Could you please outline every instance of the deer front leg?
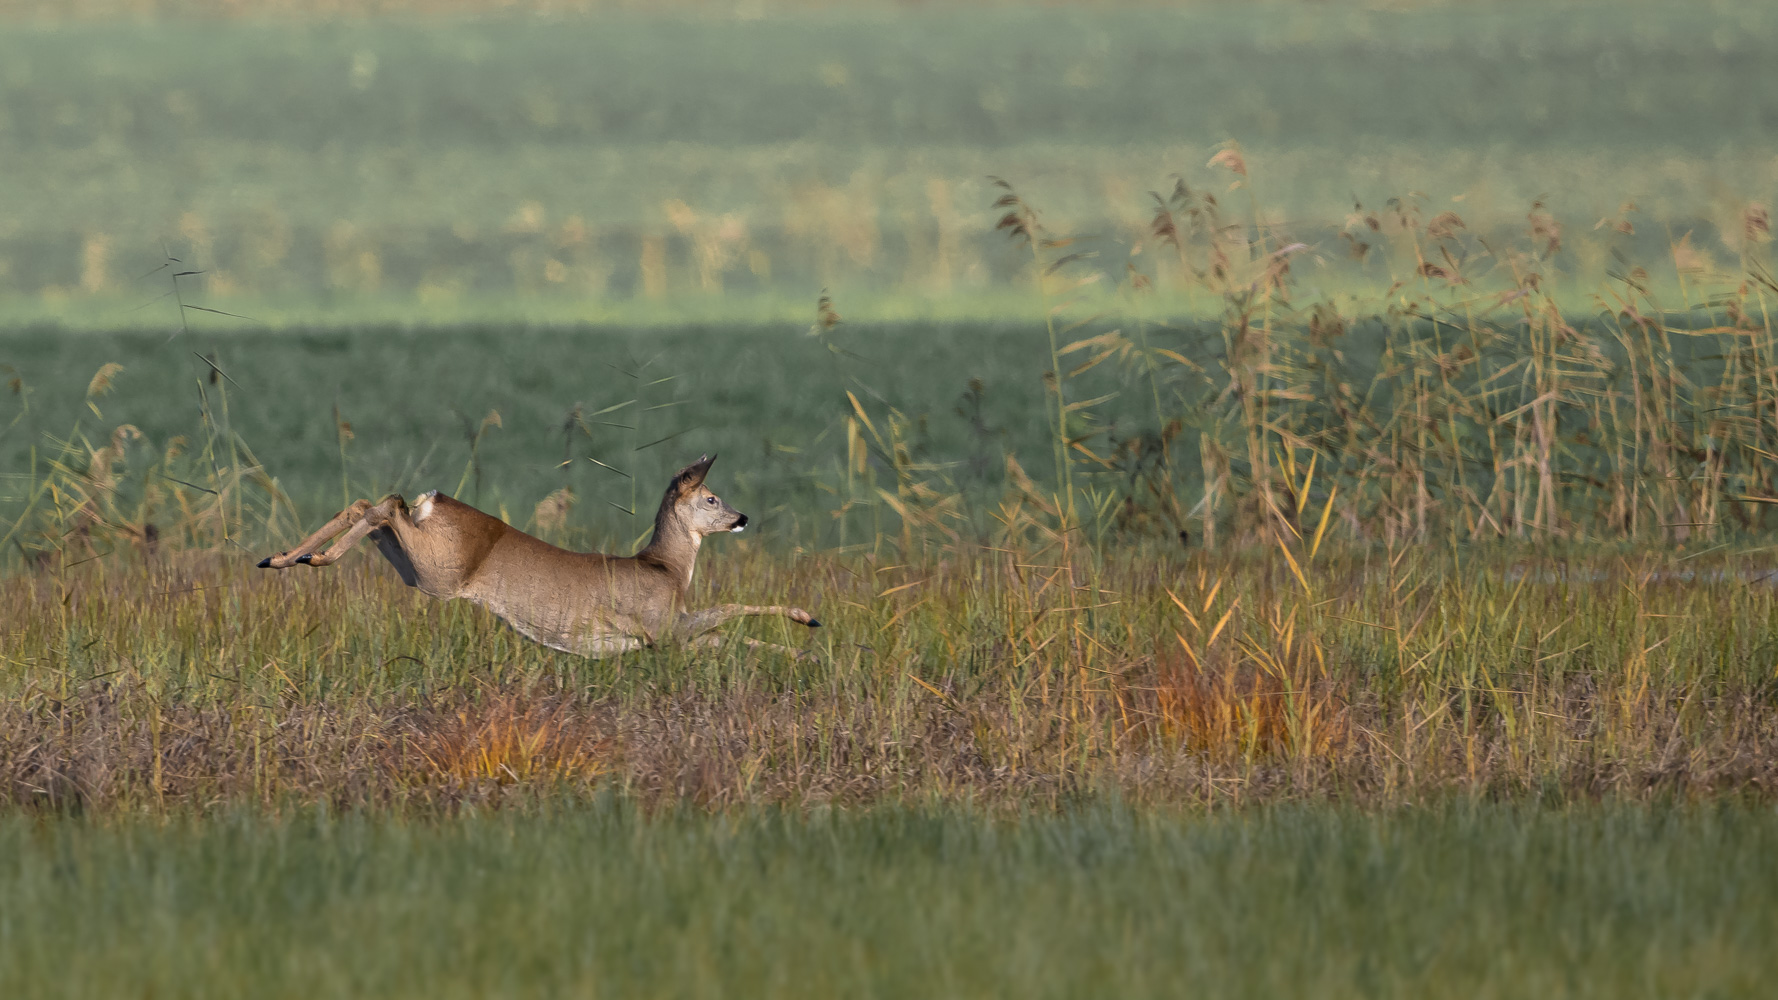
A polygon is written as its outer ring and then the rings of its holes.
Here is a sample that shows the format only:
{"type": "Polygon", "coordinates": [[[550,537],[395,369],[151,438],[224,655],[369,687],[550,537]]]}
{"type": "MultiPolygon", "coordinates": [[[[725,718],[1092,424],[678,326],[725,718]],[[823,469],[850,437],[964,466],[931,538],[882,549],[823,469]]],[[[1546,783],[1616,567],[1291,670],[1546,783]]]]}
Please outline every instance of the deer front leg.
{"type": "Polygon", "coordinates": [[[368,534],[388,524],[389,520],[406,508],[405,501],[397,494],[392,494],[373,507],[368,500],[359,500],[338,514],[296,548],[263,561],[258,565],[262,568],[285,568],[293,564],[302,563],[318,567],[334,563],[349,549],[368,534]],[[351,525],[325,553],[318,550],[347,523],[351,525]]]}
{"type": "Polygon", "coordinates": [[[673,635],[679,642],[691,642],[705,635],[729,620],[739,617],[762,616],[781,616],[812,628],[820,628],[820,623],[806,611],[799,608],[784,606],[758,606],[729,604],[720,605],[694,612],[682,613],[673,627],[673,635]]]}

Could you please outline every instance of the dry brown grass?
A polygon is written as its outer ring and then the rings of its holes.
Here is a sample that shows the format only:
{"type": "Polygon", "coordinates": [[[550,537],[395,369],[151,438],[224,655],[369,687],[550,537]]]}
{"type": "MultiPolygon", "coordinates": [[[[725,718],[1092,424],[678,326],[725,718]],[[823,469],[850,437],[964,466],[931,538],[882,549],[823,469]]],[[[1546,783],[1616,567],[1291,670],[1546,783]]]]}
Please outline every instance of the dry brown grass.
{"type": "Polygon", "coordinates": [[[534,699],[510,692],[496,692],[483,699],[467,699],[455,713],[430,711],[411,720],[411,737],[401,749],[404,761],[416,753],[425,766],[412,768],[414,780],[425,782],[435,780],[458,784],[536,782],[587,782],[606,774],[614,741],[602,735],[610,721],[558,699],[534,699]]]}
{"type": "Polygon", "coordinates": [[[1045,585],[1004,552],[962,552],[885,572],[869,560],[753,553],[728,556],[716,574],[788,594],[819,595],[826,624],[818,663],[763,658],[740,647],[692,656],[667,650],[590,663],[528,645],[476,609],[421,599],[368,557],[325,574],[261,574],[234,560],[92,561],[59,580],[47,571],[0,578],[6,634],[0,713],[0,793],[16,807],[97,809],[320,801],[346,806],[464,803],[615,788],[645,800],[707,805],[949,799],[1034,804],[1110,787],[1139,801],[1217,803],[1329,798],[1380,804],[1462,794],[1575,798],[1729,794],[1763,798],[1778,790],[1778,710],[1768,623],[1778,619],[1774,592],[1736,574],[1686,579],[1623,564],[1569,565],[1570,582],[1531,582],[1540,567],[1505,565],[1453,575],[1436,563],[1335,561],[1305,571],[1330,597],[1310,599],[1291,575],[1252,561],[1154,554],[1069,567],[1045,585]]]}

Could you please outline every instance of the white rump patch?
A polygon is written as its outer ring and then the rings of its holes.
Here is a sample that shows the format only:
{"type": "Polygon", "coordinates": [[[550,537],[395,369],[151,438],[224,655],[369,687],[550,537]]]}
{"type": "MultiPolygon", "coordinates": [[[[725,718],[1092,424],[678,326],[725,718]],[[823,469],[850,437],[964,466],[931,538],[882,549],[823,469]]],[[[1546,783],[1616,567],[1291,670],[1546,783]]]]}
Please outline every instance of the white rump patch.
{"type": "Polygon", "coordinates": [[[431,515],[434,499],[438,493],[436,489],[420,495],[411,519],[414,524],[418,525],[431,515]]]}

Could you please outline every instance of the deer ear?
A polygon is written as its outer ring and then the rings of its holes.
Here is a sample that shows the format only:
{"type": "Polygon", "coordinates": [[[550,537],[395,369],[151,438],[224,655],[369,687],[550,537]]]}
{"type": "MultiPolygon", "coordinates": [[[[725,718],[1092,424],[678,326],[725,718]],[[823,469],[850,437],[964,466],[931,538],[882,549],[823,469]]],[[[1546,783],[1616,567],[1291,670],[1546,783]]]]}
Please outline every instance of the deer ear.
{"type": "Polygon", "coordinates": [[[674,496],[680,497],[702,485],[715,458],[707,455],[701,457],[698,461],[679,471],[672,480],[669,489],[674,496]]]}

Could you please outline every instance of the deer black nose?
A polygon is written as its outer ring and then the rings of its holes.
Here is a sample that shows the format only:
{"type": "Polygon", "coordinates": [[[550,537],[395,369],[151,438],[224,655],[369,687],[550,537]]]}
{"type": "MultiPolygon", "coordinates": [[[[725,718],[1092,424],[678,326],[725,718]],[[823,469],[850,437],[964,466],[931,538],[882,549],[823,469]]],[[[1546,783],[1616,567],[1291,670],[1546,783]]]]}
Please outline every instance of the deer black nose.
{"type": "Polygon", "coordinates": [[[740,514],[737,522],[735,523],[734,528],[744,528],[750,522],[746,514],[740,514]]]}

